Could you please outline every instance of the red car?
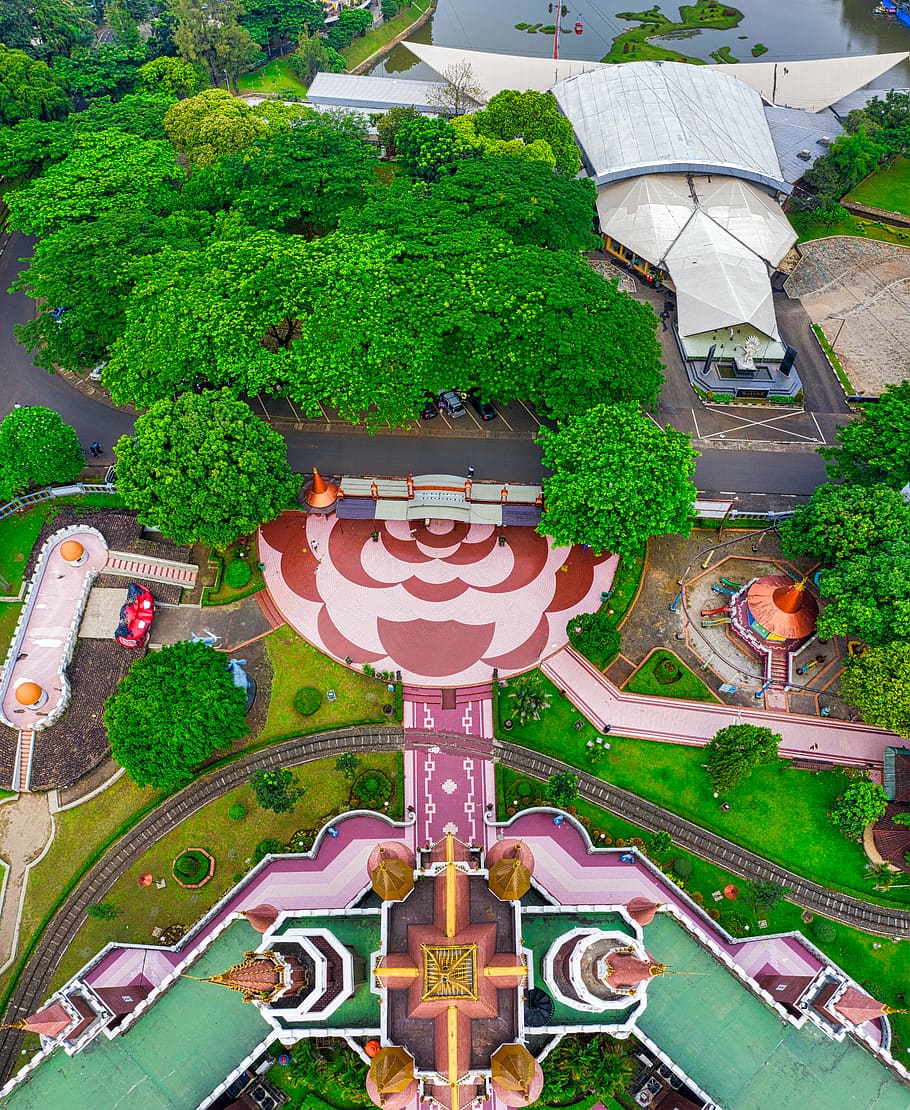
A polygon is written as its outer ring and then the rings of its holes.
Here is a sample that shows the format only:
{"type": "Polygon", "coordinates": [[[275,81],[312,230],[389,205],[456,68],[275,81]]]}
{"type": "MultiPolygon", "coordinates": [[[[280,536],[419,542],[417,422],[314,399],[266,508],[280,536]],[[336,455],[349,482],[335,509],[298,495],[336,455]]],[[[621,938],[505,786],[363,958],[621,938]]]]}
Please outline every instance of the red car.
{"type": "Polygon", "coordinates": [[[120,622],[115,633],[116,642],[127,648],[138,648],[144,646],[148,641],[154,616],[155,606],[153,596],[147,588],[136,583],[129,583],[127,601],[122,607],[120,613],[120,622]]]}

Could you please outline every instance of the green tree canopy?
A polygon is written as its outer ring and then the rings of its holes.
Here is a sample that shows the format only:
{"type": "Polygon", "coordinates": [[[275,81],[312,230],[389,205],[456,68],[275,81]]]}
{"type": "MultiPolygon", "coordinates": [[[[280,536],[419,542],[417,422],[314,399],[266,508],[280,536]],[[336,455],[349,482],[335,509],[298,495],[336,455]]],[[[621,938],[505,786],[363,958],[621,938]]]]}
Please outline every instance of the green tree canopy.
{"type": "Polygon", "coordinates": [[[297,800],[303,795],[304,791],[299,785],[293,773],[288,770],[279,769],[275,770],[259,770],[252,775],[250,783],[257,801],[262,808],[278,813],[293,812],[297,800]]]}
{"type": "Polygon", "coordinates": [[[0,175],[11,183],[18,183],[39,173],[49,164],[63,159],[70,152],[71,136],[69,121],[58,121],[48,122],[28,119],[9,127],[0,128],[0,175]]]}
{"type": "Polygon", "coordinates": [[[0,425],[0,501],[6,501],[32,486],[39,488],[69,483],[76,479],[85,465],[85,457],[75,430],[63,422],[59,414],[43,406],[18,407],[9,412],[0,425]]]}
{"type": "Polygon", "coordinates": [[[556,159],[556,167],[561,172],[573,177],[580,168],[580,152],[575,144],[572,126],[568,119],[560,113],[556,100],[549,92],[505,90],[491,97],[485,109],[473,115],[473,122],[477,132],[502,140],[519,139],[528,144],[541,140],[549,144],[556,159]]]}
{"type": "Polygon", "coordinates": [[[161,214],[168,211],[176,199],[176,187],[186,176],[177,163],[173,148],[165,141],[149,140],[110,130],[95,134],[78,135],[71,151],[63,160],[52,165],[39,177],[7,195],[11,226],[28,234],[47,235],[74,221],[94,219],[111,212],[141,210],[161,214]]]}
{"type": "Polygon", "coordinates": [[[160,791],[173,791],[191,780],[198,765],[216,749],[228,747],[246,732],[244,692],[235,686],[225,666],[225,656],[205,644],[182,641],[137,659],[104,706],[104,723],[109,737],[113,756],[139,786],[151,786],[160,791]]]}
{"type": "Polygon", "coordinates": [[[418,118],[418,111],[412,106],[397,106],[390,109],[381,115],[376,125],[379,140],[389,157],[394,157],[396,153],[396,144],[398,133],[403,125],[418,118]]]}
{"type": "Polygon", "coordinates": [[[636,1067],[629,1053],[627,1042],[617,1040],[605,1034],[589,1035],[570,1035],[562,1038],[544,1062],[544,1087],[538,1105],[547,1106],[569,1105],[585,1096],[593,1096],[605,1100],[627,1091],[636,1067]]]}
{"type": "Polygon", "coordinates": [[[154,59],[141,66],[139,70],[139,78],[142,88],[149,94],[173,98],[190,97],[201,91],[206,86],[207,78],[200,68],[182,58],[164,55],[154,59]]]}
{"type": "Polygon", "coordinates": [[[70,56],[57,59],[54,68],[72,92],[87,98],[105,95],[122,95],[133,90],[139,79],[139,70],[147,58],[145,48],[137,39],[134,43],[116,42],[96,44],[90,47],[77,47],[70,56]]]}
{"type": "Polygon", "coordinates": [[[300,37],[297,48],[287,59],[289,68],[307,87],[319,72],[341,73],[347,69],[345,59],[318,34],[308,35],[304,33],[300,37]]]}
{"type": "Polygon", "coordinates": [[[882,785],[866,780],[859,780],[850,784],[838,798],[833,809],[829,815],[836,827],[850,840],[861,840],[866,826],[882,817],[886,811],[888,800],[882,785]]]}
{"type": "Polygon", "coordinates": [[[555,473],[544,480],[545,513],[539,530],[559,545],[588,544],[597,552],[607,551],[631,556],[639,552],[649,536],[671,532],[688,535],[696,492],[690,480],[697,456],[686,435],[671,428],[659,429],[635,404],[623,403],[611,405],[598,405],[562,423],[556,431],[542,429],[543,464],[555,473]]]}
{"type": "Polygon", "coordinates": [[[337,20],[331,27],[326,35],[328,46],[339,52],[352,42],[354,38],[362,36],[371,28],[373,21],[372,12],[356,9],[342,9],[337,20]]]}
{"type": "Polygon", "coordinates": [[[868,648],[861,657],[847,657],[839,688],[842,697],[857,709],[866,723],[893,731],[901,736],[910,737],[910,642],[895,642],[885,646],[868,648]]]}
{"type": "Polygon", "coordinates": [[[63,83],[45,62],[34,59],[22,51],[10,49],[0,44],[0,125],[7,126],[26,119],[51,120],[60,118],[70,110],[72,105],[63,83]]]}
{"type": "Polygon", "coordinates": [[[578,796],[578,776],[571,772],[565,771],[550,775],[546,783],[545,792],[548,803],[558,807],[565,807],[572,804],[578,796]]]}
{"type": "Polygon", "coordinates": [[[304,36],[315,36],[325,27],[325,10],[322,4],[311,0],[246,0],[244,13],[240,18],[241,23],[258,45],[265,49],[274,49],[280,42],[294,41],[304,36]]]}
{"type": "Polygon", "coordinates": [[[174,98],[161,92],[154,94],[143,91],[123,96],[115,102],[108,97],[95,98],[87,110],[73,115],[68,121],[74,134],[92,133],[101,131],[114,130],[147,139],[165,139],[164,117],[174,98]]]}
{"type": "Polygon", "coordinates": [[[246,148],[267,130],[268,125],[258,112],[223,89],[214,88],[205,90],[170,107],[165,117],[165,129],[168,136],[180,152],[194,165],[205,165],[224,155],[246,148]]]}
{"type": "Polygon", "coordinates": [[[819,453],[830,461],[828,471],[831,478],[866,485],[882,483],[899,488],[910,480],[910,382],[906,380],[897,385],[889,385],[883,391],[878,403],[865,406],[859,416],[836,430],[837,446],[820,449],[819,453]]]}
{"type": "Polygon", "coordinates": [[[830,566],[842,560],[865,552],[879,544],[910,535],[910,505],[898,490],[884,485],[865,486],[824,484],[816,489],[808,503],[798,507],[790,520],[783,522],[780,528],[781,541],[784,552],[791,557],[808,556],[830,566]]]}
{"type": "Polygon", "coordinates": [[[880,646],[896,640],[910,640],[910,536],[905,530],[903,538],[889,542],[840,562],[821,576],[819,589],[829,602],[819,616],[818,631],[825,638],[841,635],[857,635],[871,646],[880,646]]]}
{"type": "Polygon", "coordinates": [[[446,173],[452,172],[456,163],[462,158],[477,156],[478,152],[446,119],[419,116],[401,123],[396,136],[396,147],[399,163],[413,179],[429,182],[436,182],[446,173]]]}
{"type": "Polygon", "coordinates": [[[160,400],[135,422],[135,437],[122,437],[116,446],[118,490],[129,507],[137,510],[142,524],[161,528],[166,535],[181,543],[200,541],[223,550],[239,535],[251,533],[263,522],[273,519],[295,499],[301,480],[288,469],[284,440],[251,412],[250,408],[225,390],[181,394],[174,400],[160,400]]]}
{"type": "Polygon", "coordinates": [[[239,24],[239,18],[243,11],[241,0],[208,0],[204,5],[195,0],[170,0],[169,9],[176,22],[173,32],[173,40],[179,54],[184,60],[202,67],[214,84],[224,76],[236,87],[237,78],[257,55],[256,46],[247,30],[239,24]]]}
{"type": "Polygon", "coordinates": [[[93,29],[87,6],[80,0],[5,0],[0,6],[0,41],[10,48],[20,50],[34,58],[44,59],[68,53],[75,44],[90,42],[93,29]]]}
{"type": "Polygon", "coordinates": [[[725,793],[734,788],[759,765],[774,762],[778,757],[778,748],[783,738],[769,728],[747,724],[736,724],[720,729],[706,746],[706,772],[714,790],[719,793],[725,793]]]}

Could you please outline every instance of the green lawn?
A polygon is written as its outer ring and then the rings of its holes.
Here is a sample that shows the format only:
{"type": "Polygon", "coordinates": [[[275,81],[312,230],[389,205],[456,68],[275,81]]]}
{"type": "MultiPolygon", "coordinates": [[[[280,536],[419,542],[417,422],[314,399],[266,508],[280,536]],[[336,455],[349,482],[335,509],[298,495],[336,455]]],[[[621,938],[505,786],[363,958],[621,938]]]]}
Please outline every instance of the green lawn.
{"type": "Polygon", "coordinates": [[[612,611],[615,624],[619,626],[626,615],[637,595],[645,567],[647,551],[644,547],[639,554],[632,556],[621,556],[611,589],[611,596],[607,604],[612,611]]]}
{"type": "MultiPolygon", "coordinates": [[[[553,756],[645,798],[814,881],[883,904],[908,905],[908,890],[897,890],[885,895],[874,891],[864,872],[866,858],[860,845],[842,838],[826,816],[849,781],[838,770],[815,773],[790,769],[782,762],[759,768],[724,799],[731,805],[728,813],[721,812],[703,769],[704,755],[701,748],[610,735],[608,752],[594,743],[599,734],[545,677],[544,688],[551,694],[551,707],[542,713],[541,719],[498,733],[501,737],[553,756]],[[593,752],[601,755],[592,762],[593,752]]],[[[499,693],[500,718],[510,714],[508,687],[499,693]]]]}
{"type": "Polygon", "coordinates": [[[810,213],[790,212],[786,213],[798,237],[798,243],[833,236],[843,235],[869,238],[901,245],[910,245],[910,230],[891,229],[882,222],[861,219],[848,215],[843,219],[830,224],[825,224],[813,218],[810,213]]]}
{"type": "Polygon", "coordinates": [[[215,588],[207,587],[203,592],[202,604],[214,606],[228,604],[240,600],[257,592],[264,588],[263,574],[258,565],[258,555],[254,544],[252,547],[245,542],[237,541],[228,548],[220,555],[212,554],[211,558],[218,566],[217,578],[215,588]],[[244,558],[249,562],[252,573],[249,583],[241,588],[233,588],[225,582],[225,571],[228,564],[236,557],[244,558]]]}
{"type": "Polygon", "coordinates": [[[850,201],[904,214],[910,216],[910,159],[901,157],[896,159],[892,165],[878,171],[861,182],[845,199],[850,201]]]}
{"type": "MultiPolygon", "coordinates": [[[[709,911],[719,908],[722,925],[725,913],[734,912],[746,918],[750,926],[747,935],[800,931],[876,997],[898,1008],[905,1007],[905,985],[910,979],[910,944],[892,942],[831,921],[835,938],[828,943],[815,936],[812,925],[802,922],[802,909],[786,901],[761,919],[768,922],[765,928],[759,927],[757,917],[744,902],[714,901],[712,894],[732,883],[742,888],[742,879],[708,862],[674,847],[667,853],[650,853],[652,859],[664,869],[677,858],[686,858],[692,866],[691,876],[683,882],[676,880],[686,892],[709,911]]],[[[601,833],[612,839],[612,846],[625,846],[635,838],[647,840],[649,833],[580,799],[575,805],[576,815],[585,825],[594,843],[610,846],[610,842],[601,839],[601,833]]],[[[509,769],[496,767],[498,813],[500,818],[507,816],[509,804],[521,791],[520,780],[530,782],[536,791],[541,784],[509,769]]],[[[894,1014],[890,1018],[894,1035],[894,1055],[903,1054],[910,1043],[910,1014],[894,1014]]],[[[537,797],[531,796],[526,802],[537,805],[537,797]]]]}
{"type": "Polygon", "coordinates": [[[647,656],[622,688],[632,693],[717,703],[720,701],[700,678],[674,653],[665,649],[657,649],[647,656]],[[664,664],[676,668],[679,675],[678,681],[670,683],[659,682],[658,675],[664,664]]]}
{"type": "Polygon", "coordinates": [[[0,666],[5,660],[22,608],[22,604],[17,602],[2,602],[0,606],[0,666]]]}
{"type": "MultiPolygon", "coordinates": [[[[286,845],[298,831],[315,829],[334,814],[350,808],[350,783],[334,769],[334,759],[303,765],[294,771],[305,792],[293,813],[278,815],[259,807],[249,786],[237,788],[185,820],[152,847],[115,884],[104,900],[120,907],[124,912],[113,923],[87,919],[58,967],[51,989],[61,984],[109,941],[145,943],[154,941],[152,930],[176,923],[192,925],[252,867],[254,847],[264,838],[273,838],[286,845]],[[184,890],[172,879],[171,866],[176,856],[189,847],[205,848],[217,859],[213,878],[199,890],[184,890]],[[165,878],[167,885],[160,891],[155,885],[140,889],[137,879],[143,872],[151,872],[156,879],[165,878]],[[248,815],[238,822],[227,817],[229,806],[237,801],[245,807],[248,815]]],[[[398,753],[378,753],[363,757],[363,767],[381,768],[395,783],[392,816],[402,816],[402,756],[398,753]]]]}
{"type": "Polygon", "coordinates": [[[406,30],[430,6],[430,0],[414,0],[390,21],[384,23],[377,28],[370,29],[364,37],[356,38],[339,53],[345,58],[349,72],[375,53],[385,44],[406,30]]]}
{"type": "Polygon", "coordinates": [[[274,95],[287,95],[293,97],[304,97],[307,87],[290,69],[287,57],[280,57],[272,60],[262,67],[241,76],[238,81],[239,92],[249,94],[274,95]]]}
{"type": "Polygon", "coordinates": [[[382,713],[384,704],[396,704],[395,694],[387,690],[385,683],[344,667],[323,655],[289,628],[283,627],[272,632],[264,640],[274,672],[271,695],[266,723],[256,743],[261,744],[266,742],[354,724],[387,723],[395,719],[382,713]],[[292,705],[295,693],[303,686],[316,687],[324,695],[320,708],[311,716],[301,716],[292,705]],[[335,701],[328,701],[326,694],[333,689],[337,696],[335,701]]]}

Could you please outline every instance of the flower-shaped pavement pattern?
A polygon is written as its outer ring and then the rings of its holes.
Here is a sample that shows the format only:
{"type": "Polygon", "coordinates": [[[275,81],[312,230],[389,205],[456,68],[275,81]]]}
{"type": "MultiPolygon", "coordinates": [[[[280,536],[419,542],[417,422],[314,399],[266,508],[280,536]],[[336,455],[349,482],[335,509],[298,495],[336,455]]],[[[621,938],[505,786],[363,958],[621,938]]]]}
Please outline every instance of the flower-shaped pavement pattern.
{"type": "Polygon", "coordinates": [[[525,670],[566,641],[565,625],[572,614],[599,608],[601,592],[610,588],[617,560],[579,548],[555,548],[530,528],[506,528],[506,545],[499,545],[497,528],[445,520],[377,522],[309,516],[289,511],[260,530],[260,552],[267,588],[286,620],[310,642],[336,659],[371,664],[380,670],[401,670],[406,682],[433,686],[488,681],[495,666],[504,676],[525,670]]]}

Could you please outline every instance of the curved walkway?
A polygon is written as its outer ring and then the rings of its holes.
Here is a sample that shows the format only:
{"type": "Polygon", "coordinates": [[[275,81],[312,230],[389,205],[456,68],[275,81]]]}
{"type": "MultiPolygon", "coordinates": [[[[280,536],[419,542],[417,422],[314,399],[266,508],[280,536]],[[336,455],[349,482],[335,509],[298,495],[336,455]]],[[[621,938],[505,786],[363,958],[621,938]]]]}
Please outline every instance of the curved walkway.
{"type": "MultiPolygon", "coordinates": [[[[18,980],[4,1020],[10,1023],[34,1011],[47,996],[47,989],[57,965],[83,922],[86,906],[103,898],[120,874],[175,825],[245,781],[256,770],[293,766],[351,751],[396,750],[405,747],[406,734],[401,728],[373,729],[346,729],[292,740],[249,754],[193,783],[144,818],[112,847],[81,881],[44,930],[40,950],[31,957],[18,980]]],[[[881,935],[910,936],[910,911],[892,910],[823,888],[648,802],[550,758],[512,744],[493,741],[493,758],[506,766],[544,780],[552,773],[567,770],[578,773],[580,797],[650,830],[667,830],[679,846],[737,874],[781,882],[791,888],[790,901],[848,925],[881,935]]],[[[19,1030],[0,1029],[0,1085],[9,1077],[24,1037],[19,1030]]],[[[465,737],[438,734],[434,738],[442,750],[456,750],[466,743],[465,737]]],[[[418,744],[426,744],[431,737],[420,735],[413,737],[418,744]]]]}

